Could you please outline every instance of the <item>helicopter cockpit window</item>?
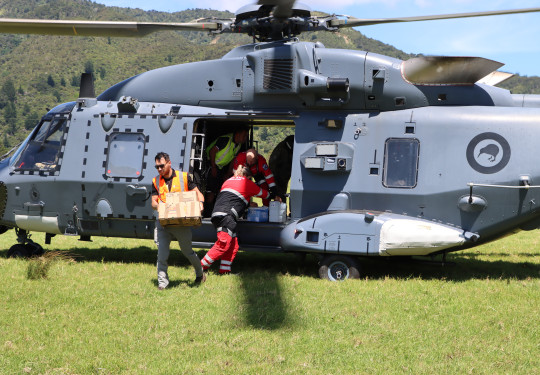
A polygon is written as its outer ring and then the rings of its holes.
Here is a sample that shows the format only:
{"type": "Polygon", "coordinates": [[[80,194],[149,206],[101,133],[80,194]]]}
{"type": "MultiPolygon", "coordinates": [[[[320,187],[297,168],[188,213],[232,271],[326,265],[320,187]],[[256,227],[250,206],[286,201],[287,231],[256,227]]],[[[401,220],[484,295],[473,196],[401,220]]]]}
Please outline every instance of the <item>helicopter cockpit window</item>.
{"type": "Polygon", "coordinates": [[[13,165],[16,170],[26,170],[53,171],[59,168],[60,157],[63,137],[66,128],[67,118],[61,117],[48,119],[41,122],[31,138],[26,143],[23,150],[17,157],[13,165]]]}
{"type": "Polygon", "coordinates": [[[416,139],[388,139],[386,142],[383,181],[384,186],[395,188],[414,188],[417,183],[417,176],[419,152],[419,141],[416,139]]]}
{"type": "Polygon", "coordinates": [[[106,170],[107,177],[128,178],[137,178],[141,177],[143,165],[143,161],[145,146],[145,136],[140,133],[115,133],[110,136],[109,142],[108,155],[106,170]]]}

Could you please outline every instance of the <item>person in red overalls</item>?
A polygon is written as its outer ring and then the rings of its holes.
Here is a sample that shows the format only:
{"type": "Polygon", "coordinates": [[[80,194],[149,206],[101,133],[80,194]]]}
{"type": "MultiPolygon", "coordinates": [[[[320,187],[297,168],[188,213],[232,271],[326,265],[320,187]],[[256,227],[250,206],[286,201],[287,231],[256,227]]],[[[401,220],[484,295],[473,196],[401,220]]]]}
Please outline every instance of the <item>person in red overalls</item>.
{"type": "Polygon", "coordinates": [[[217,240],[213,246],[201,261],[204,272],[217,260],[221,259],[221,263],[219,271],[220,274],[227,274],[231,272],[231,265],[239,249],[238,241],[236,235],[237,220],[244,212],[249,205],[251,197],[259,197],[265,199],[269,199],[272,197],[270,193],[258,186],[247,177],[251,174],[246,166],[240,165],[235,171],[234,176],[225,181],[217,197],[211,219],[217,231],[217,240]]]}
{"type": "MultiPolygon", "coordinates": [[[[263,189],[271,192],[274,197],[277,193],[276,186],[274,179],[274,176],[267,163],[266,159],[253,148],[243,152],[239,153],[233,161],[233,170],[237,169],[239,165],[247,166],[250,170],[251,175],[254,179],[256,184],[263,189]]],[[[263,199],[263,206],[269,206],[269,199],[263,199]]]]}

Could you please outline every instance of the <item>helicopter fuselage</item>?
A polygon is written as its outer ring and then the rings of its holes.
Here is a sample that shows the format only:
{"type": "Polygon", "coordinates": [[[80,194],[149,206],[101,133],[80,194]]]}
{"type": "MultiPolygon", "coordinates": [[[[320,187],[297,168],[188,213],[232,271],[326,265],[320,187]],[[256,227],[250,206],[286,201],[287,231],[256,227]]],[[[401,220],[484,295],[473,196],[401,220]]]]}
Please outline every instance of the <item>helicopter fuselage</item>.
{"type": "MultiPolygon", "coordinates": [[[[237,48],[219,60],[193,63],[153,70],[131,78],[108,89],[97,98],[84,98],[58,107],[49,112],[18,150],[0,165],[0,224],[30,232],[71,235],[153,238],[155,219],[149,199],[155,170],[153,156],[160,151],[169,152],[175,169],[187,170],[204,179],[206,162],[203,150],[213,136],[231,131],[237,126],[294,126],[294,149],[290,187],[290,216],[286,223],[239,223],[239,239],[244,248],[270,248],[304,252],[367,255],[427,255],[492,238],[519,226],[535,227],[540,217],[540,190],[534,187],[540,180],[540,167],[535,160],[536,139],[540,138],[540,110],[537,96],[518,96],[491,86],[475,84],[454,64],[446,82],[410,83],[401,60],[364,52],[327,49],[318,44],[291,41],[250,45],[237,48]]],[[[206,246],[215,240],[215,232],[206,218],[201,227],[194,229],[194,242],[206,246]]]]}

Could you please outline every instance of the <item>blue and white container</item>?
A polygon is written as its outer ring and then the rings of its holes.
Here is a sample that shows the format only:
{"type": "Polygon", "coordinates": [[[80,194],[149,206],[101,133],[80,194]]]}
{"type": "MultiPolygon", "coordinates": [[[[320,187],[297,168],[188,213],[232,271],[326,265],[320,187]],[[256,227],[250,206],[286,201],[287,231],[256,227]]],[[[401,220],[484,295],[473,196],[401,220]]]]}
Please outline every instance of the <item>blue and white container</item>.
{"type": "Polygon", "coordinates": [[[268,207],[250,207],[249,209],[248,207],[247,217],[247,221],[256,222],[268,222],[269,216],[269,212],[268,207]]]}

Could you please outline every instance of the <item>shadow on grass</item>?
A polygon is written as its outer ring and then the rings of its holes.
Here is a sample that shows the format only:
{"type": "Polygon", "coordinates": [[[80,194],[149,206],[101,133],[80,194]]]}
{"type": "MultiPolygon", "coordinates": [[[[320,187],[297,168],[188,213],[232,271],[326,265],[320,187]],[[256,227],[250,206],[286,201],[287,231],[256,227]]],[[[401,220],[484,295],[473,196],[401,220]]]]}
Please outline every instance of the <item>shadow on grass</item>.
{"type": "MultiPolygon", "coordinates": [[[[252,328],[264,330],[276,330],[294,324],[294,318],[290,313],[280,283],[280,276],[285,275],[318,278],[318,259],[313,256],[308,256],[303,259],[293,254],[276,254],[245,252],[240,252],[233,265],[233,272],[238,274],[223,277],[238,277],[243,296],[243,307],[245,323],[252,328]]],[[[361,278],[376,280],[388,278],[402,279],[417,278],[428,280],[435,279],[460,282],[475,279],[487,279],[520,280],[540,278],[540,265],[529,262],[513,262],[506,260],[506,254],[494,255],[498,259],[493,261],[477,259],[486,255],[473,253],[454,253],[449,255],[447,261],[454,265],[427,264],[414,260],[391,257],[359,258],[361,278]]],[[[156,264],[157,248],[140,247],[131,249],[103,248],[98,249],[80,248],[71,250],[70,254],[74,255],[77,262],[108,262],[156,264]]],[[[192,267],[188,261],[177,248],[170,253],[169,265],[173,267],[192,267]]],[[[176,288],[185,285],[194,287],[193,280],[171,280],[169,288],[176,288]]],[[[531,253],[513,255],[518,258],[539,256],[531,253]]],[[[218,277],[217,270],[213,270],[209,277],[218,277]]],[[[207,251],[199,250],[198,255],[201,259],[207,251]]],[[[153,278],[149,280],[157,288],[157,280],[153,278]]],[[[6,256],[7,251],[0,251],[0,256],[6,256]]]]}
{"type": "Polygon", "coordinates": [[[277,274],[264,271],[256,274],[240,274],[241,287],[244,295],[245,317],[246,324],[253,328],[265,330],[274,330],[287,326],[290,320],[279,283],[277,274]]]}
{"type": "Polygon", "coordinates": [[[245,314],[246,324],[255,329],[272,330],[283,328],[293,323],[294,317],[290,316],[280,284],[279,275],[291,275],[316,277],[317,263],[314,258],[306,263],[293,254],[260,254],[240,253],[233,265],[233,272],[238,272],[244,296],[245,314]],[[312,272],[306,271],[310,268],[312,272]]]}
{"type": "MultiPolygon", "coordinates": [[[[467,252],[455,252],[448,255],[447,261],[455,264],[443,266],[436,264],[430,264],[422,261],[392,257],[359,258],[361,278],[382,279],[387,277],[400,278],[442,279],[458,281],[463,281],[471,279],[517,279],[540,278],[540,265],[530,262],[510,261],[506,258],[534,258],[540,255],[528,252],[516,254],[498,253],[489,255],[498,260],[480,260],[480,256],[484,259],[487,255],[467,252]]],[[[271,282],[275,286],[268,286],[267,290],[274,290],[279,294],[277,275],[292,275],[318,278],[318,259],[313,256],[308,256],[303,260],[293,254],[287,253],[268,253],[240,252],[233,265],[233,271],[241,273],[241,278],[246,286],[251,286],[252,279],[271,282]]],[[[125,249],[111,248],[106,247],[97,249],[83,248],[78,248],[68,251],[75,256],[76,261],[134,263],[155,264],[157,256],[157,248],[141,246],[136,248],[125,249]]],[[[169,265],[179,267],[190,266],[189,262],[178,249],[173,249],[170,254],[169,265]]],[[[206,250],[197,250],[200,259],[204,256],[206,250]]],[[[0,256],[6,257],[7,250],[2,250],[0,256]]],[[[263,293],[255,287],[254,294],[263,293]]]]}
{"type": "MultiPolygon", "coordinates": [[[[170,280],[166,290],[168,290],[180,287],[184,285],[191,288],[195,287],[199,287],[201,285],[196,284],[195,285],[194,278],[190,280],[184,279],[174,279],[170,280]]],[[[158,282],[157,278],[154,278],[150,280],[150,281],[157,290],[158,286],[158,282]]]]}
{"type": "Polygon", "coordinates": [[[489,261],[476,259],[478,257],[467,255],[458,255],[454,254],[447,257],[448,264],[433,263],[427,262],[421,259],[378,258],[376,259],[372,258],[361,260],[361,276],[373,279],[382,279],[387,277],[402,278],[441,279],[453,281],[465,281],[475,279],[499,279],[508,280],[515,279],[522,280],[534,278],[540,278],[540,265],[529,262],[512,262],[500,260],[489,261]]]}

